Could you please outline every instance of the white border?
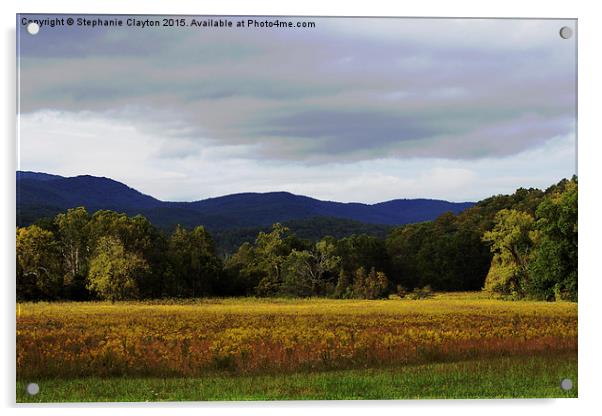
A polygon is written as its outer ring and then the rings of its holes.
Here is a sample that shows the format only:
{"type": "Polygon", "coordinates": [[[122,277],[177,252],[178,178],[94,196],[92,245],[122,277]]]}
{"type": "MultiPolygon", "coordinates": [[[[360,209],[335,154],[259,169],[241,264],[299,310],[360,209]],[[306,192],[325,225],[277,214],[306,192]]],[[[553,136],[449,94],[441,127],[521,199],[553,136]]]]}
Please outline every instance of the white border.
{"type": "MultiPolygon", "coordinates": [[[[3,131],[2,178],[0,185],[4,202],[0,204],[2,231],[0,242],[3,268],[1,301],[2,327],[0,389],[3,407],[12,407],[8,414],[15,412],[14,372],[15,364],[14,282],[15,166],[15,111],[15,16],[17,12],[46,13],[217,14],[252,14],[380,16],[505,17],[579,18],[579,149],[580,197],[579,220],[580,224],[579,381],[579,399],[565,400],[519,400],[360,402],[327,402],[227,403],[161,404],[138,405],[132,409],[126,404],[113,406],[112,415],[139,413],[150,415],[207,413],[269,415],[343,412],[348,415],[363,415],[373,409],[385,415],[405,413],[460,415],[501,415],[544,412],[548,415],[591,414],[599,403],[600,373],[600,297],[602,293],[602,278],[596,258],[600,251],[600,182],[596,180],[600,172],[600,144],[602,140],[599,98],[602,92],[600,88],[602,23],[592,1],[564,0],[532,1],[518,0],[492,1],[472,0],[399,2],[371,0],[357,4],[319,0],[306,0],[294,2],[249,0],[209,2],[195,2],[183,0],[89,0],[85,2],[62,0],[4,0],[0,3],[2,28],[2,97],[0,101],[3,131]]],[[[82,411],[71,405],[66,407],[22,408],[17,411],[26,414],[42,411],[46,414],[79,415],[82,411]]],[[[84,412],[90,415],[107,415],[106,405],[89,405],[84,412]]]]}

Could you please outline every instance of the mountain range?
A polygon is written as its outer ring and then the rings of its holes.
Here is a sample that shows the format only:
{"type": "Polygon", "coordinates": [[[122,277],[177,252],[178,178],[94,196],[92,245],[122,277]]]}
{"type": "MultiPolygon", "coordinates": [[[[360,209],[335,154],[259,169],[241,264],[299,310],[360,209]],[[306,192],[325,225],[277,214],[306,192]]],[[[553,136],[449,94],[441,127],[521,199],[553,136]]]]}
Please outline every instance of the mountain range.
{"type": "Polygon", "coordinates": [[[264,227],[277,222],[297,221],[315,218],[327,218],[344,220],[349,224],[374,224],[391,226],[430,220],[449,210],[455,214],[475,204],[471,202],[453,202],[429,199],[399,199],[373,204],[324,201],[286,192],[250,193],[240,193],[190,202],[172,202],[159,200],[109,178],[86,175],[67,177],[36,172],[18,171],[16,176],[17,186],[17,225],[22,226],[30,224],[41,218],[51,217],[70,208],[84,206],[90,212],[107,209],[132,215],[141,214],[148,218],[154,225],[167,230],[178,224],[188,227],[203,225],[210,230],[231,230],[256,227],[264,227]]]}

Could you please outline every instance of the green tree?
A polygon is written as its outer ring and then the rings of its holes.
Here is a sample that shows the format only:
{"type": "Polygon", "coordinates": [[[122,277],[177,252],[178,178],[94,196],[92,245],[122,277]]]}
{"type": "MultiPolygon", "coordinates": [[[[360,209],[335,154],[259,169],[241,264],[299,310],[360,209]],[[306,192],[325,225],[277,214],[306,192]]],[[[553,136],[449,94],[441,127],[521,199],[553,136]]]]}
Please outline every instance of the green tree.
{"type": "Polygon", "coordinates": [[[102,237],[112,237],[117,239],[123,244],[126,251],[134,253],[144,259],[149,265],[147,272],[137,275],[137,285],[140,291],[139,296],[143,298],[159,297],[170,294],[170,281],[165,277],[170,276],[167,268],[168,262],[166,258],[168,250],[166,237],[156,229],[145,217],[138,215],[131,217],[125,214],[107,210],[96,211],[92,216],[87,227],[87,231],[90,247],[93,249],[102,237]]]}
{"type": "Polygon", "coordinates": [[[578,234],[577,213],[578,201],[578,187],[576,178],[564,183],[562,188],[557,189],[545,198],[538,207],[536,213],[535,234],[536,249],[529,269],[531,278],[527,289],[530,295],[537,298],[550,300],[556,298],[577,301],[578,234]]]}
{"type": "Polygon", "coordinates": [[[221,274],[222,266],[221,260],[217,257],[213,240],[204,227],[199,226],[189,231],[178,225],[170,238],[168,244],[168,256],[172,275],[173,295],[183,297],[194,297],[210,295],[221,274]]]}
{"type": "Polygon", "coordinates": [[[366,294],[366,285],[367,275],[366,271],[363,267],[359,267],[356,271],[354,275],[352,293],[354,298],[365,298],[366,294]]]}
{"type": "Polygon", "coordinates": [[[386,249],[385,242],[383,239],[363,234],[360,235],[353,235],[342,239],[336,242],[336,255],[341,258],[341,266],[349,276],[353,275],[358,268],[363,267],[367,270],[373,267],[379,270],[389,270],[389,257],[386,249]]]}
{"type": "Polygon", "coordinates": [[[344,299],[352,297],[352,289],[351,280],[348,275],[343,268],[340,268],[339,274],[333,296],[339,299],[344,299]]]}
{"type": "Polygon", "coordinates": [[[224,264],[224,273],[227,279],[228,288],[226,290],[228,294],[235,295],[241,294],[246,295],[251,295],[263,277],[263,272],[258,266],[255,250],[251,243],[245,242],[239,248],[233,255],[226,258],[224,264]]]}
{"type": "Polygon", "coordinates": [[[389,282],[387,277],[385,273],[381,271],[376,271],[373,267],[368,275],[367,284],[368,289],[367,296],[368,299],[375,299],[384,298],[388,294],[388,290],[389,282]]]}
{"type": "Polygon", "coordinates": [[[339,265],[340,261],[340,257],[336,255],[336,247],[334,239],[326,238],[316,243],[313,250],[300,250],[293,249],[286,258],[283,264],[283,280],[281,290],[283,294],[295,296],[303,296],[322,295],[327,293],[330,281],[334,272],[339,265]]]}
{"type": "Polygon", "coordinates": [[[148,264],[142,257],[137,254],[127,251],[120,240],[111,236],[100,238],[97,243],[94,256],[90,262],[87,288],[102,298],[113,302],[117,300],[135,299],[139,296],[139,291],[136,276],[148,272],[148,264]]]}
{"type": "Polygon", "coordinates": [[[279,288],[279,293],[286,296],[303,297],[308,297],[315,293],[315,287],[317,283],[312,277],[315,272],[315,259],[311,252],[304,250],[300,251],[294,250],[285,258],[282,268],[283,272],[282,282],[279,288]]]}
{"type": "Polygon", "coordinates": [[[389,282],[384,272],[377,272],[373,267],[368,274],[362,266],[356,271],[353,286],[353,295],[355,298],[368,299],[377,299],[385,297],[388,291],[389,282]]]}
{"type": "Polygon", "coordinates": [[[422,287],[429,284],[436,290],[477,290],[482,288],[492,257],[487,246],[481,240],[482,232],[475,221],[448,212],[441,215],[433,221],[407,225],[397,228],[391,233],[386,242],[387,253],[389,254],[391,265],[389,274],[394,285],[398,284],[404,287],[422,287]]]}
{"type": "Polygon", "coordinates": [[[277,223],[274,224],[270,233],[260,232],[255,243],[255,262],[252,266],[255,270],[259,270],[262,276],[255,289],[256,293],[261,296],[273,296],[279,292],[282,281],[282,266],[287,256],[291,250],[285,239],[289,232],[288,228],[277,223]]]}
{"type": "Polygon", "coordinates": [[[58,234],[60,243],[60,250],[62,255],[64,275],[64,282],[67,288],[68,293],[71,298],[80,298],[85,297],[85,280],[87,275],[89,262],[89,257],[91,249],[89,244],[88,225],[90,220],[90,216],[84,207],[70,209],[65,213],[61,213],[56,216],[54,222],[58,230],[58,234]]]}
{"type": "Polygon", "coordinates": [[[16,284],[17,298],[26,300],[47,299],[55,299],[61,296],[63,281],[60,264],[60,254],[58,244],[53,233],[34,225],[23,228],[16,228],[16,264],[17,274],[16,284]]]}
{"type": "Polygon", "coordinates": [[[326,237],[315,244],[315,248],[313,251],[315,262],[314,272],[312,275],[312,280],[314,283],[314,292],[317,294],[331,295],[334,290],[333,280],[336,280],[336,271],[340,266],[342,259],[337,253],[337,242],[335,238],[331,237],[326,237]]]}
{"type": "Polygon", "coordinates": [[[393,280],[396,284],[400,284],[405,287],[417,287],[420,282],[424,280],[425,270],[425,266],[430,268],[429,264],[423,265],[419,258],[419,253],[424,252],[422,248],[427,242],[428,235],[432,226],[428,223],[416,223],[407,225],[394,229],[387,238],[386,244],[387,252],[389,256],[393,273],[393,280]]]}
{"type": "Polygon", "coordinates": [[[490,248],[494,256],[485,284],[485,289],[506,294],[512,293],[520,297],[524,296],[526,288],[529,283],[529,261],[533,245],[532,234],[534,219],[529,213],[515,210],[503,209],[496,214],[496,221],[492,230],[484,233],[483,241],[490,244],[490,248]]]}
{"type": "Polygon", "coordinates": [[[147,219],[140,215],[129,217],[124,213],[119,213],[109,210],[101,210],[94,213],[91,218],[88,226],[89,230],[90,245],[94,247],[99,239],[109,236],[119,239],[126,249],[142,255],[149,249],[152,244],[151,231],[154,228],[147,219]]]}

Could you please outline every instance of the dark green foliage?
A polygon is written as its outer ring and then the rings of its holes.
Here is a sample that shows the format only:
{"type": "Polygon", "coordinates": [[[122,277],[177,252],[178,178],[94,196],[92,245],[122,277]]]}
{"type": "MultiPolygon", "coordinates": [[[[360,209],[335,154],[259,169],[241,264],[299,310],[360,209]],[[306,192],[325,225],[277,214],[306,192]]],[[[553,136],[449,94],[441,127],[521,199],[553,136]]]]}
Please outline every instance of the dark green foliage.
{"type": "MultiPolygon", "coordinates": [[[[327,217],[313,217],[311,218],[286,221],[282,223],[292,233],[300,239],[315,243],[326,236],[331,236],[337,239],[340,239],[354,235],[362,235],[376,237],[383,240],[392,228],[391,226],[364,223],[348,219],[327,217]]],[[[245,243],[253,243],[260,232],[269,233],[271,228],[270,226],[257,227],[225,230],[213,230],[212,234],[214,237],[218,251],[222,255],[226,256],[236,252],[241,245],[245,243]]]]}
{"type": "Polygon", "coordinates": [[[534,211],[535,219],[529,211],[503,209],[497,213],[494,228],[484,234],[484,240],[490,244],[494,256],[484,289],[518,298],[526,297],[544,300],[577,300],[578,233],[577,222],[577,180],[574,176],[570,181],[564,180],[548,189],[534,211]]]}
{"type": "Polygon", "coordinates": [[[572,181],[564,180],[544,191],[536,189],[518,189],[513,195],[499,195],[486,199],[457,215],[450,213],[443,214],[433,221],[406,225],[395,229],[387,237],[386,246],[390,264],[390,276],[393,283],[408,287],[422,287],[428,284],[435,290],[477,290],[485,286],[486,276],[493,285],[505,281],[495,289],[502,293],[553,299],[555,290],[561,297],[576,298],[570,293],[576,294],[576,260],[577,256],[576,233],[576,187],[573,198],[575,203],[572,209],[559,207],[549,202],[577,180],[573,177],[572,181]],[[500,221],[498,212],[517,212],[519,216],[534,217],[538,219],[535,228],[539,232],[540,238],[536,248],[530,246],[535,243],[530,240],[529,233],[533,228],[529,223],[522,227],[522,247],[515,246],[515,250],[504,250],[499,246],[495,247],[491,239],[482,240],[483,235],[488,235],[500,221]],[[559,218],[549,222],[541,218],[555,215],[559,218]],[[553,226],[559,222],[564,222],[564,233],[559,231],[560,227],[553,226]],[[569,224],[575,224],[573,235],[566,231],[573,229],[569,224]],[[537,273],[528,272],[527,268],[538,269],[537,273]],[[530,262],[534,256],[538,260],[530,262]]]}
{"type": "Polygon", "coordinates": [[[16,295],[18,300],[56,299],[60,297],[63,284],[63,278],[61,271],[60,250],[54,235],[51,231],[45,230],[35,225],[29,227],[17,229],[16,238],[16,295]]]}
{"type": "Polygon", "coordinates": [[[472,222],[447,212],[432,222],[407,225],[394,230],[387,239],[386,245],[391,263],[391,278],[393,283],[408,287],[421,287],[429,284],[436,290],[477,290],[481,288],[491,260],[487,247],[481,242],[481,230],[472,222]]]}
{"type": "Polygon", "coordinates": [[[529,270],[531,277],[528,286],[529,293],[534,297],[547,300],[556,299],[577,300],[578,232],[577,213],[578,201],[577,182],[575,177],[572,181],[563,183],[562,188],[556,189],[540,204],[536,211],[537,219],[534,227],[535,231],[533,235],[537,249],[531,261],[529,270]]]}
{"type": "Polygon", "coordinates": [[[256,294],[260,296],[274,296],[279,293],[281,289],[283,270],[283,264],[288,254],[292,251],[292,247],[288,243],[292,240],[288,238],[289,229],[279,224],[275,224],[271,233],[260,233],[256,239],[255,248],[255,263],[250,266],[263,272],[261,278],[255,289],[256,294]]]}
{"type": "Polygon", "coordinates": [[[217,257],[210,235],[200,227],[189,232],[179,228],[169,240],[143,216],[132,217],[111,211],[98,211],[90,216],[84,208],[80,207],[58,214],[53,221],[39,222],[44,228],[34,225],[17,229],[17,294],[19,299],[89,299],[94,296],[112,300],[125,299],[157,298],[164,296],[190,297],[220,293],[219,278],[222,269],[221,260],[217,257]]]}
{"type": "MultiPolygon", "coordinates": [[[[282,292],[283,278],[286,273],[290,274],[290,261],[286,264],[288,256],[294,251],[303,252],[307,244],[290,234],[290,230],[280,224],[274,224],[270,233],[260,232],[257,237],[254,244],[244,243],[234,255],[226,259],[225,266],[226,275],[235,280],[234,287],[244,285],[246,293],[261,296],[274,296],[282,292]]],[[[289,278],[289,285],[292,283],[289,278]]]]}
{"type": "Polygon", "coordinates": [[[214,293],[214,289],[218,284],[222,268],[221,260],[216,256],[215,249],[211,236],[203,227],[197,227],[190,231],[178,226],[169,239],[167,251],[169,285],[165,289],[168,295],[178,297],[192,297],[207,296],[214,293]]]}
{"type": "MultiPolygon", "coordinates": [[[[166,259],[167,244],[165,236],[158,230],[145,218],[139,215],[130,218],[125,214],[107,210],[99,211],[88,217],[87,223],[83,227],[84,221],[76,229],[81,227],[82,243],[87,245],[86,252],[91,253],[98,244],[99,240],[105,237],[112,237],[120,241],[126,251],[134,254],[144,259],[149,266],[144,273],[139,273],[135,276],[139,298],[146,298],[159,297],[166,294],[164,278],[168,265],[166,259]]],[[[62,215],[58,214],[57,221],[62,215]]],[[[82,207],[76,210],[84,210],[82,207]]],[[[68,214],[73,211],[69,209],[68,214]]],[[[80,216],[85,215],[80,212],[80,216]]],[[[84,262],[84,271],[86,266],[84,262]]]]}
{"type": "Polygon", "coordinates": [[[542,200],[546,193],[550,192],[550,189],[543,191],[539,189],[532,188],[528,189],[520,188],[514,194],[508,195],[496,195],[478,202],[475,206],[469,208],[458,215],[460,221],[471,223],[481,230],[481,234],[487,230],[490,230],[494,225],[496,213],[503,209],[513,209],[519,211],[526,212],[534,216],[538,205],[542,200]]]}
{"type": "Polygon", "coordinates": [[[332,238],[325,238],[314,245],[310,245],[290,234],[290,230],[280,224],[275,224],[270,233],[260,232],[254,244],[244,243],[236,253],[226,260],[225,267],[226,274],[231,277],[238,275],[238,282],[245,282],[253,288],[251,293],[261,296],[306,296],[330,294],[334,289],[333,279],[341,258],[336,255],[336,240],[332,238]]]}
{"type": "Polygon", "coordinates": [[[335,253],[335,245],[336,241],[332,238],[322,240],[315,244],[311,249],[299,251],[294,249],[289,253],[284,262],[283,267],[283,278],[280,293],[287,296],[304,297],[315,295],[330,295],[333,291],[333,280],[341,259],[335,253]]]}
{"type": "Polygon", "coordinates": [[[267,230],[248,229],[232,234],[228,244],[240,237],[246,240],[230,255],[220,258],[211,233],[201,226],[190,229],[178,226],[168,235],[141,215],[132,216],[107,210],[96,211],[91,216],[84,207],[70,209],[51,220],[38,220],[35,225],[17,229],[17,295],[19,299],[89,299],[97,296],[108,299],[254,295],[259,296],[320,296],[373,299],[385,297],[390,293],[416,298],[428,297],[432,290],[458,291],[486,289],[511,296],[544,299],[577,300],[577,179],[562,181],[546,190],[520,189],[511,195],[499,195],[486,199],[459,214],[448,212],[431,221],[405,225],[394,229],[384,238],[385,228],[365,229],[363,224],[341,219],[314,218],[289,222],[299,233],[278,222],[267,230]],[[349,230],[365,230],[376,235],[362,233],[348,235],[349,230]],[[409,294],[405,288],[420,288],[409,294]]]}
{"type": "Polygon", "coordinates": [[[346,299],[352,297],[352,291],[351,280],[346,272],[341,267],[334,292],[333,297],[341,299],[346,299]]]}
{"type": "Polygon", "coordinates": [[[70,209],[65,213],[61,213],[57,215],[52,223],[54,229],[59,237],[58,245],[60,248],[63,266],[65,290],[65,296],[74,299],[85,299],[87,294],[86,283],[86,278],[88,271],[88,265],[91,252],[89,225],[90,216],[84,207],[70,209]]]}
{"type": "Polygon", "coordinates": [[[235,254],[227,258],[224,262],[224,281],[227,283],[225,292],[230,295],[250,295],[254,293],[254,288],[257,287],[263,276],[262,270],[258,266],[257,256],[252,243],[243,243],[235,254]]]}
{"type": "Polygon", "coordinates": [[[352,236],[344,238],[336,242],[336,255],[341,258],[341,267],[348,276],[352,276],[361,267],[367,270],[374,269],[385,272],[389,270],[389,258],[387,253],[384,239],[366,235],[352,235],[352,236]]]}

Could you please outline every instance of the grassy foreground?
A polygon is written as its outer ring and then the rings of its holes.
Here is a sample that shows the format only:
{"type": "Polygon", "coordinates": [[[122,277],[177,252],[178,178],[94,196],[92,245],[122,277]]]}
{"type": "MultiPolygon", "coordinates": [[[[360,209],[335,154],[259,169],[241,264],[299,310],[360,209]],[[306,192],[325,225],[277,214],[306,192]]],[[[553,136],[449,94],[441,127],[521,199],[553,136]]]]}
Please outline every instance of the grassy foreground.
{"type": "Polygon", "coordinates": [[[486,298],[480,293],[439,294],[426,300],[243,299],[202,299],[185,301],[25,303],[17,305],[17,397],[20,401],[260,400],[293,399],[349,399],[543,397],[576,396],[576,388],[566,394],[558,387],[561,379],[570,378],[576,383],[577,359],[577,304],[566,302],[513,302],[486,298]],[[42,387],[39,395],[30,398],[23,390],[28,382],[37,382],[42,387]]]}
{"type": "Polygon", "coordinates": [[[40,392],[34,397],[25,392],[27,381],[17,382],[17,402],[165,401],[246,400],[359,399],[443,399],[484,398],[577,397],[577,359],[573,354],[549,357],[511,357],[472,361],[420,365],[389,369],[353,370],[282,375],[246,376],[219,376],[188,378],[127,378],[123,377],[107,378],[52,379],[40,381],[40,392]],[[574,384],[573,390],[565,391],[560,388],[560,380],[570,378],[574,384]]]}

